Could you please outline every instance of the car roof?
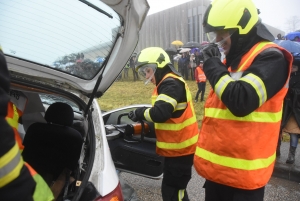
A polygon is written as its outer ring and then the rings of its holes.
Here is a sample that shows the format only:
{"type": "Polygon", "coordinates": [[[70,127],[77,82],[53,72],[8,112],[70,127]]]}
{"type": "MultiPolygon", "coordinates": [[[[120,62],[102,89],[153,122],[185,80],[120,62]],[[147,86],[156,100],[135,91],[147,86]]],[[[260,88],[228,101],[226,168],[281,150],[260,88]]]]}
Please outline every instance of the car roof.
{"type": "Polygon", "coordinates": [[[21,77],[25,77],[43,82],[52,86],[56,84],[62,88],[76,90],[88,96],[93,92],[100,96],[105,92],[114,81],[125,65],[136,47],[138,40],[138,35],[149,9],[148,0],[88,0],[90,1],[82,0],[78,1],[70,0],[54,0],[41,2],[37,0],[33,1],[10,0],[10,1],[1,2],[0,24],[1,28],[0,37],[0,44],[5,54],[9,69],[13,75],[15,73],[21,77]],[[98,61],[100,57],[102,62],[98,61]]]}

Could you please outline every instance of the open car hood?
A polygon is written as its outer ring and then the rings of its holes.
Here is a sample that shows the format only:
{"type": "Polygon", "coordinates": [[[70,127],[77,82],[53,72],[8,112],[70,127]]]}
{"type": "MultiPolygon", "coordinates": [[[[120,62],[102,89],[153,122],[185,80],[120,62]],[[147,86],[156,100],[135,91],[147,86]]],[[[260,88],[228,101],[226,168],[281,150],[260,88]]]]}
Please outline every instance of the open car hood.
{"type": "Polygon", "coordinates": [[[57,85],[61,88],[76,90],[88,96],[94,91],[97,97],[101,96],[110,86],[122,70],[133,52],[138,42],[139,32],[145,19],[149,10],[149,6],[146,0],[81,0],[77,1],[71,0],[53,0],[43,1],[43,5],[37,0],[28,2],[19,0],[11,0],[0,4],[0,24],[1,28],[0,39],[0,44],[5,55],[12,76],[22,79],[37,80],[44,84],[57,85]],[[100,77],[101,81],[97,89],[93,89],[100,77]]]}

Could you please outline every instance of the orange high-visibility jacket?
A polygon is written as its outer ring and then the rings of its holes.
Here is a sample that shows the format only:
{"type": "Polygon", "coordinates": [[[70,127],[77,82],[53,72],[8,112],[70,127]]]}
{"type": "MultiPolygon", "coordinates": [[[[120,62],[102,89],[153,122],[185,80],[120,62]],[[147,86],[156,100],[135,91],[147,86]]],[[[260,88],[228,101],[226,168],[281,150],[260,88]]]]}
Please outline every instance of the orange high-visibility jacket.
{"type": "Polygon", "coordinates": [[[289,63],[289,75],[291,70],[292,55],[284,49],[271,42],[261,42],[252,47],[248,53],[243,56],[237,70],[233,72],[230,67],[231,76],[225,75],[221,78],[214,88],[210,93],[205,105],[205,112],[203,122],[198,141],[194,159],[194,166],[198,174],[211,181],[221,184],[242,189],[256,189],[265,186],[269,180],[273,170],[276,157],[276,148],[281,121],[283,100],[288,89],[288,77],[284,87],[276,94],[268,100],[265,88],[260,78],[251,73],[241,77],[243,72],[248,69],[257,55],[267,48],[274,47],[280,49],[289,63]],[[227,85],[236,80],[241,80],[247,82],[253,86],[260,98],[260,107],[248,115],[243,117],[235,117],[221,101],[221,96],[227,85]]]}
{"type": "Polygon", "coordinates": [[[197,67],[195,71],[195,78],[197,83],[202,82],[206,82],[206,77],[203,71],[200,67],[197,67]]]}
{"type": "MultiPolygon", "coordinates": [[[[176,107],[174,108],[174,112],[180,110],[184,110],[183,114],[178,118],[169,118],[166,122],[162,123],[155,123],[155,130],[157,139],[156,146],[156,151],[158,155],[170,157],[183,156],[191,154],[194,154],[198,137],[198,126],[193,106],[191,101],[192,97],[188,87],[184,80],[182,78],[171,73],[167,74],[164,77],[154,90],[152,96],[152,105],[154,105],[156,100],[157,100],[158,94],[157,90],[159,86],[166,78],[171,77],[179,80],[185,84],[185,88],[187,100],[187,102],[177,103],[176,107]]],[[[168,97],[165,97],[166,101],[168,101],[168,97]]]]}

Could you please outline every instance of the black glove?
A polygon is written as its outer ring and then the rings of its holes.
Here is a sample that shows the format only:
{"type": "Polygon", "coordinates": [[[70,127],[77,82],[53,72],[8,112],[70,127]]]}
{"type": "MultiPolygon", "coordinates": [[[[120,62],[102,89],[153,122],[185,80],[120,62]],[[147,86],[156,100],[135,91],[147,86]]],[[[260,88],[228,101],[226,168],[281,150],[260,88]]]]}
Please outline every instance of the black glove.
{"type": "Polygon", "coordinates": [[[213,57],[216,57],[220,59],[221,58],[221,54],[217,45],[213,43],[209,43],[211,44],[206,45],[202,50],[204,62],[209,59],[213,57]]]}
{"type": "Polygon", "coordinates": [[[138,108],[133,111],[130,111],[128,114],[128,118],[135,122],[138,121],[140,121],[145,120],[144,115],[144,111],[148,108],[144,107],[140,107],[142,108],[138,108]]]}
{"type": "Polygon", "coordinates": [[[135,109],[134,111],[130,111],[128,114],[128,118],[135,122],[139,120],[138,119],[135,113],[135,109]]]}

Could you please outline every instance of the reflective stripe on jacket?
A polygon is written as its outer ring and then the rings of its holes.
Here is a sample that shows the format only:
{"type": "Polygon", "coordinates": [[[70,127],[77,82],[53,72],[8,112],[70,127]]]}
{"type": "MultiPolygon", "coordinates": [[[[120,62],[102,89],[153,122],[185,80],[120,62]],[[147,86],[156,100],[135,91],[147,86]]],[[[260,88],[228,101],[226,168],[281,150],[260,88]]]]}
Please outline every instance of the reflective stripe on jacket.
{"type": "Polygon", "coordinates": [[[35,192],[34,190],[33,199],[35,201],[50,201],[54,200],[54,198],[53,194],[51,190],[47,184],[41,176],[27,163],[24,163],[26,167],[27,167],[30,172],[31,176],[32,176],[36,183],[35,192]]]}
{"type": "Polygon", "coordinates": [[[195,78],[197,83],[202,82],[206,82],[206,77],[203,71],[200,67],[197,67],[196,69],[195,78]]]}
{"type": "Polygon", "coordinates": [[[246,189],[256,189],[265,186],[269,180],[273,171],[276,154],[276,148],[281,120],[283,100],[287,91],[288,78],[284,87],[268,101],[265,87],[263,81],[258,77],[251,73],[241,77],[243,72],[250,67],[253,61],[257,55],[267,48],[274,47],[280,49],[289,63],[289,74],[291,67],[292,59],[291,54],[284,49],[270,42],[262,42],[255,45],[248,53],[243,56],[238,69],[232,73],[230,68],[231,76],[225,75],[218,81],[214,88],[210,93],[205,105],[205,113],[199,139],[196,150],[194,161],[195,168],[200,175],[209,180],[225,185],[237,188],[246,189]],[[234,116],[223,103],[221,100],[222,94],[229,83],[236,80],[244,81],[252,85],[260,99],[259,107],[247,116],[241,117],[234,116]]]}
{"type": "MultiPolygon", "coordinates": [[[[155,101],[162,100],[169,102],[172,102],[173,99],[163,94],[158,94],[157,90],[160,84],[167,78],[171,77],[179,80],[185,84],[185,88],[187,100],[187,102],[181,103],[174,103],[174,111],[184,110],[183,114],[178,118],[169,118],[166,122],[162,123],[155,123],[155,130],[157,139],[156,146],[156,151],[158,155],[170,157],[181,156],[192,154],[195,152],[196,145],[198,138],[198,126],[193,106],[191,101],[192,99],[191,94],[185,82],[182,78],[170,73],[164,76],[164,77],[154,90],[152,96],[152,105],[154,105],[155,101]]],[[[145,115],[145,116],[147,120],[147,115],[145,115]]]]}
{"type": "Polygon", "coordinates": [[[19,148],[17,143],[15,143],[15,145],[7,152],[1,157],[0,158],[0,188],[8,184],[18,177],[22,168],[24,163],[20,153],[19,148]]]}

